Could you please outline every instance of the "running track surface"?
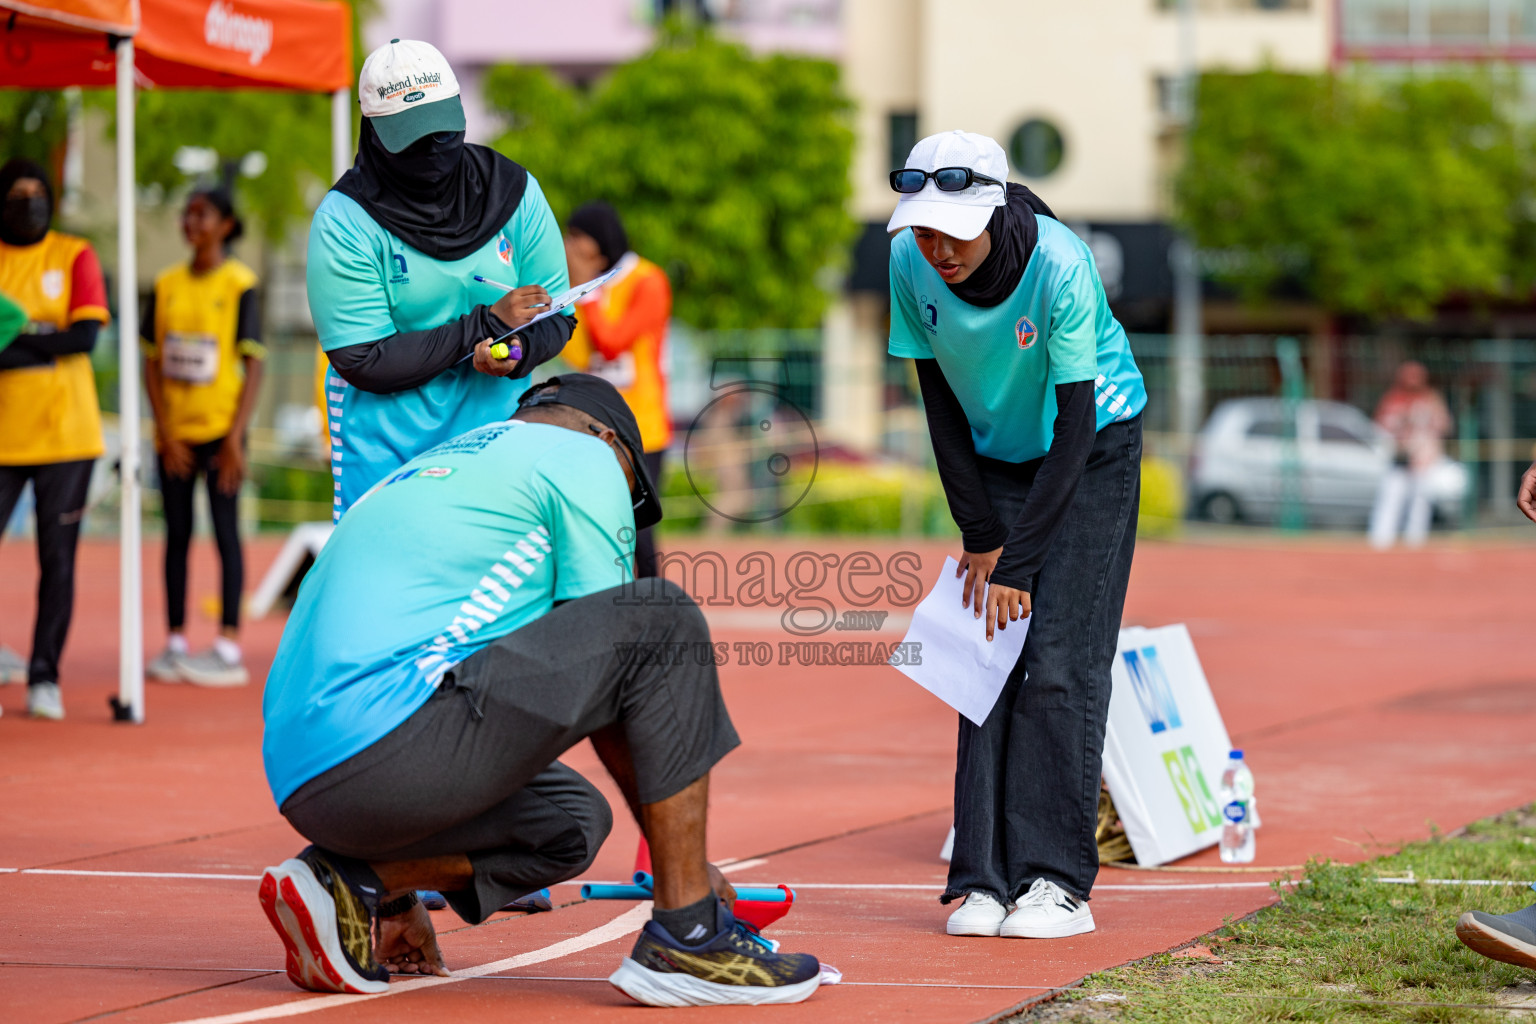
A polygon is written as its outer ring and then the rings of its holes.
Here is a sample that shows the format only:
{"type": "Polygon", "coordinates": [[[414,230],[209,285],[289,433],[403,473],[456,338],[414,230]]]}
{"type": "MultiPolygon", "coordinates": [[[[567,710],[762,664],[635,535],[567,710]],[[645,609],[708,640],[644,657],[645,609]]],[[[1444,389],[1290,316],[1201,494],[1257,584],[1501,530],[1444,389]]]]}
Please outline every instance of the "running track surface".
{"type": "MultiPolygon", "coordinates": [[[[255,875],[303,845],[273,808],[260,768],[260,685],[229,692],[150,684],[146,726],[112,724],[105,708],[116,682],[116,546],[90,541],[81,546],[77,615],[64,665],[67,723],[25,721],[23,687],[0,688],[0,869],[0,901],[0,1017],[13,1022],[344,1020],[596,1021],[634,1019],[640,1012],[602,980],[627,952],[645,905],[578,901],[574,886],[556,888],[556,913],[497,917],[478,929],[435,915],[454,982],[397,981],[384,998],[320,997],[293,989],[281,973],[280,947],[257,906],[255,875]]],[[[1536,694],[1529,645],[1536,547],[1443,544],[1421,552],[1374,555],[1346,542],[1142,544],[1125,617],[1128,624],[1188,623],[1232,735],[1255,767],[1264,811],[1257,866],[1278,869],[1316,856],[1356,860],[1536,798],[1536,694]]],[[[722,683],[744,743],[715,773],[709,850],[738,883],[798,884],[797,909],[768,933],[840,967],[847,981],[794,1008],[713,1011],[707,1019],[769,1016],[786,1021],[989,1021],[1085,974],[1176,946],[1274,899],[1263,884],[1281,872],[1221,873],[1213,850],[1183,863],[1218,871],[1171,873],[1104,869],[1093,901],[1098,932],[1057,942],[946,938],[937,849],[948,825],[955,716],[889,667],[784,668],[729,665],[722,683]]],[[[0,545],[0,641],[24,649],[36,576],[30,544],[0,545]]],[[[928,542],[813,540],[765,545],[776,554],[914,551],[930,580],[948,549],[928,542]]],[[[718,640],[784,641],[775,609],[711,608],[718,640]]],[[[630,871],[637,831],[622,820],[587,877],[618,880],[630,871]]],[[[284,625],[278,615],[247,628],[247,656],[260,679],[284,625]]],[[[162,642],[158,546],[147,547],[149,651],[162,642]]],[[[207,544],[199,540],[192,591],[194,612],[217,583],[207,544]]],[[[277,545],[263,540],[250,545],[248,577],[259,580],[277,545]]],[[[906,621],[899,607],[871,639],[899,640],[906,621]]],[[[598,778],[621,807],[586,747],[567,760],[598,778]]],[[[205,612],[193,625],[194,644],[205,644],[214,629],[205,612]]],[[[752,547],[735,538],[722,545],[731,562],[752,547]]]]}

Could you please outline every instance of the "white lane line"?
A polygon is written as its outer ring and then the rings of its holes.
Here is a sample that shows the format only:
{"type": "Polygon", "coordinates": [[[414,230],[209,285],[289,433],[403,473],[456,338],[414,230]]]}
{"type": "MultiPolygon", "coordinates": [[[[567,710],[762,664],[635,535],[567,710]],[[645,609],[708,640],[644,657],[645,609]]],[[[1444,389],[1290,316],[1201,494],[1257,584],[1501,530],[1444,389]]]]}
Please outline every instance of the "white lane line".
{"type": "Polygon", "coordinates": [[[768,863],[768,858],[755,858],[741,861],[718,865],[717,866],[722,873],[727,873],[761,866],[768,863]]]}
{"type": "Polygon", "coordinates": [[[533,951],[454,972],[450,978],[429,977],[391,985],[387,992],[367,995],[330,995],[290,1002],[255,1010],[180,1021],[176,1024],[241,1024],[309,1014],[331,1008],[356,1006],[369,1001],[456,983],[560,958],[624,937],[641,929],[650,916],[652,903],[642,902],[605,924],[584,933],[533,951]]]}
{"type": "Polygon", "coordinates": [[[1508,886],[1525,887],[1529,885],[1536,889],[1536,883],[1529,883],[1522,881],[1478,879],[1465,880],[1449,879],[1421,879],[1413,877],[1378,877],[1373,880],[1383,884],[1394,884],[1413,885],[1417,884],[1463,886],[1508,886]]]}

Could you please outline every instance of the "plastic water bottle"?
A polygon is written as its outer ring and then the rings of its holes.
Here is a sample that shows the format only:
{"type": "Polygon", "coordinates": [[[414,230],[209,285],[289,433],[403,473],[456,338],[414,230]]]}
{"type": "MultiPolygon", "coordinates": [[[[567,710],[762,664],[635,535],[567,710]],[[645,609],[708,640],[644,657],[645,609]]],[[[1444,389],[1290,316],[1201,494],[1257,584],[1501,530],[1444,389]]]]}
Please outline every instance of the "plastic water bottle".
{"type": "Polygon", "coordinates": [[[1255,859],[1256,845],[1254,830],[1257,823],[1254,804],[1254,778],[1244,759],[1243,750],[1232,750],[1221,778],[1220,795],[1224,820],[1220,842],[1220,856],[1224,863],[1249,863],[1255,859]]]}

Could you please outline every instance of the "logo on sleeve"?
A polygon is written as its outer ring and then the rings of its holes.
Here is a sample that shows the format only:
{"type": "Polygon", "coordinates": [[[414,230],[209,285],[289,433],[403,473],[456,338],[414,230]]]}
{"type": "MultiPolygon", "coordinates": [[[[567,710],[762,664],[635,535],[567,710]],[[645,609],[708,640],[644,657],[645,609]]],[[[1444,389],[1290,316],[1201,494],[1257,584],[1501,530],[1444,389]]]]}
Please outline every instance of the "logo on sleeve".
{"type": "Polygon", "coordinates": [[[391,253],[390,258],[391,271],[390,284],[401,284],[409,282],[407,261],[403,253],[391,253]]]}
{"type": "Polygon", "coordinates": [[[919,310],[920,318],[925,329],[931,334],[936,335],[937,331],[938,311],[936,303],[925,294],[919,296],[919,310]]]}
{"type": "Polygon", "coordinates": [[[512,247],[510,242],[504,234],[498,235],[497,246],[497,254],[502,263],[510,267],[512,259],[512,247]]]}
{"type": "Polygon", "coordinates": [[[1021,350],[1027,350],[1035,343],[1037,336],[1037,330],[1028,317],[1024,316],[1017,321],[1015,328],[1018,344],[1021,350]]]}

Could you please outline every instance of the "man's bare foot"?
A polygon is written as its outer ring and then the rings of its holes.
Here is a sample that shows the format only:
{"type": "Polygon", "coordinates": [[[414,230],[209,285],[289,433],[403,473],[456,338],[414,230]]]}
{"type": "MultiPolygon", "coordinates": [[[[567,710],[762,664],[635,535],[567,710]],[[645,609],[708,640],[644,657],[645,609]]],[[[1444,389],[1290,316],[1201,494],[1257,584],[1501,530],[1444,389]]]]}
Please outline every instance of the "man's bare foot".
{"type": "Polygon", "coordinates": [[[418,902],[407,913],[378,919],[378,937],[375,950],[376,959],[394,974],[450,976],[437,944],[435,932],[429,912],[418,902]]]}

